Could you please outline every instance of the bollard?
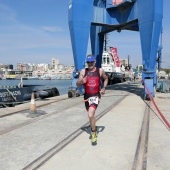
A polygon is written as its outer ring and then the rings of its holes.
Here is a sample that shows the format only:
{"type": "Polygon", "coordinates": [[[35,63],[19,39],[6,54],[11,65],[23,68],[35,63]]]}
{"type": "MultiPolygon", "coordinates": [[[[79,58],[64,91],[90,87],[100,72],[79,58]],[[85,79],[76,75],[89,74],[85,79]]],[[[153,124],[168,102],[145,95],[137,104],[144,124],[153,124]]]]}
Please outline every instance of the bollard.
{"type": "Polygon", "coordinates": [[[31,99],[30,108],[30,113],[26,116],[29,117],[33,118],[38,116],[38,113],[37,113],[35,100],[34,91],[31,95],[31,99]]]}

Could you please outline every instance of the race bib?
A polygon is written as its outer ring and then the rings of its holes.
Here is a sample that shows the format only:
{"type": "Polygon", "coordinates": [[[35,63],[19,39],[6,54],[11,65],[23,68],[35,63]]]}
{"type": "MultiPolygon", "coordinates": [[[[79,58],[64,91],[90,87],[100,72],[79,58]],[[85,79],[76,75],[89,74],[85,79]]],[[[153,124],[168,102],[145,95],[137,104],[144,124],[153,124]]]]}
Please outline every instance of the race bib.
{"type": "Polygon", "coordinates": [[[88,98],[89,105],[94,104],[98,104],[99,102],[99,98],[96,96],[88,98]]]}

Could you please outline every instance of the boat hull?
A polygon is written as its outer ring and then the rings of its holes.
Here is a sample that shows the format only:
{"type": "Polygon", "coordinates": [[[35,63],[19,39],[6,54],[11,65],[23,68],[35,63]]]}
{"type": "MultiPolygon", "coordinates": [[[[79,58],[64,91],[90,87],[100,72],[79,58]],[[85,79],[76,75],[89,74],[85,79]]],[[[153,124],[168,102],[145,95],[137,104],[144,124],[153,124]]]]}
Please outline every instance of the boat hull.
{"type": "Polygon", "coordinates": [[[48,88],[44,86],[25,85],[22,87],[17,87],[19,86],[13,87],[5,86],[7,87],[1,87],[0,92],[0,106],[15,106],[15,105],[23,103],[27,101],[31,100],[31,95],[34,91],[34,94],[35,98],[40,98],[42,99],[55,96],[59,96],[60,95],[58,89],[56,88],[48,88]]]}

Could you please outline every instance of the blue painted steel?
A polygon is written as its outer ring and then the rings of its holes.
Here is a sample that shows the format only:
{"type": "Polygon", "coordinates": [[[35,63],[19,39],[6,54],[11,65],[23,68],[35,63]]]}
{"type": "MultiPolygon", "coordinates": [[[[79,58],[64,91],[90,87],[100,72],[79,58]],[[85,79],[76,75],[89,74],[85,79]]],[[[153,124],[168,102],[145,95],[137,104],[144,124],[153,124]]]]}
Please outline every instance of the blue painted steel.
{"type": "Polygon", "coordinates": [[[140,35],[142,54],[143,68],[143,79],[150,79],[149,83],[149,90],[153,92],[154,87],[157,81],[156,70],[156,55],[157,55],[159,39],[162,27],[163,9],[163,0],[124,0],[121,4],[113,6],[112,4],[112,0],[71,0],[69,4],[69,23],[70,33],[72,45],[75,69],[81,70],[84,66],[85,57],[87,54],[87,48],[89,36],[90,35],[91,46],[91,50],[93,54],[97,57],[97,61],[96,66],[101,67],[102,54],[103,50],[104,39],[104,35],[112,31],[116,31],[121,32],[122,30],[126,30],[139,31],[140,35]]]}
{"type": "Polygon", "coordinates": [[[154,96],[155,98],[154,89],[153,87],[152,89],[152,79],[145,79],[144,82],[145,82],[144,91],[144,98],[147,99],[145,98],[149,99],[148,96],[149,98],[148,94],[147,87],[149,91],[153,98],[154,96]]]}

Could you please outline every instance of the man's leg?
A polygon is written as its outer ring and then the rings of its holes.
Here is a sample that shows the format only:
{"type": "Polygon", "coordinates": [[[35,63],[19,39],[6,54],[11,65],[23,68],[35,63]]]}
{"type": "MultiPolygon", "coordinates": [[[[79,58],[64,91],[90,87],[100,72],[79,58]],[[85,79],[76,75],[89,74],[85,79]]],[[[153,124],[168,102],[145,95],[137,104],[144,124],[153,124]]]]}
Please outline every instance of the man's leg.
{"type": "Polygon", "coordinates": [[[90,119],[91,131],[91,137],[92,143],[96,143],[97,141],[97,134],[96,123],[95,116],[94,118],[96,108],[92,107],[90,107],[88,111],[89,121],[90,119]]]}
{"type": "Polygon", "coordinates": [[[96,123],[94,115],[95,115],[95,111],[96,109],[92,107],[89,107],[88,113],[89,121],[90,119],[91,130],[95,132],[96,128],[95,122],[96,123]]]}

